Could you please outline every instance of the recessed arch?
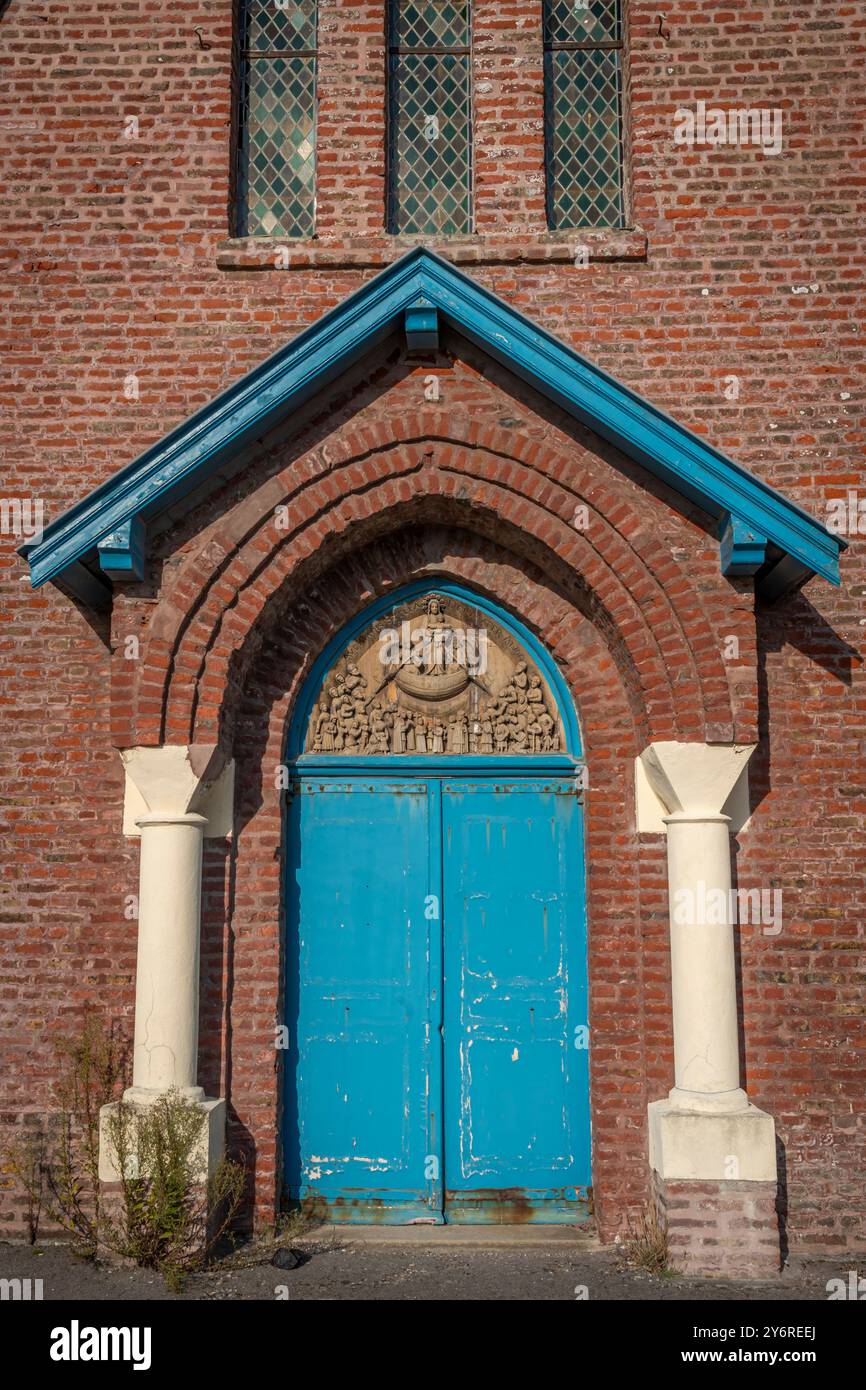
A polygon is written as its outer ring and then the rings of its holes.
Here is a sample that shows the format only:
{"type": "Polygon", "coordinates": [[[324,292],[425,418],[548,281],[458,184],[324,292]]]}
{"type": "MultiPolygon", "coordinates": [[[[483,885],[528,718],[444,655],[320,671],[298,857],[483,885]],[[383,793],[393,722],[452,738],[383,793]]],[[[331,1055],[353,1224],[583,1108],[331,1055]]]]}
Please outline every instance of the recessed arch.
{"type": "Polygon", "coordinates": [[[231,1082],[222,1079],[230,1060],[215,1053],[209,1067],[213,1087],[229,1089],[239,1118],[229,1122],[235,1143],[246,1144],[249,1129],[256,1135],[256,1210],[266,1220],[285,1167],[279,1141],[262,1115],[282,1117],[281,1072],[270,1071],[265,1103],[256,1068],[263,1032],[272,1027],[274,1000],[280,1000],[284,973],[282,917],[272,909],[281,897],[284,878],[283,819],[274,775],[285,758],[288,729],[314,661],[373,598],[392,600],[407,575],[437,589],[446,577],[517,616],[551,654],[579,712],[590,785],[585,794],[590,1005],[594,1026],[594,1076],[602,1078],[592,1124],[595,1215],[606,1232],[616,1231],[622,1202],[638,1206],[646,1194],[645,1160],[639,1150],[623,1159],[615,1139],[624,1114],[639,1129],[647,1100],[645,1068],[643,1049],[643,1029],[664,1040],[667,1001],[663,992],[642,989],[645,969],[654,981],[664,962],[663,922],[657,925],[657,891],[665,864],[652,847],[641,850],[651,866],[644,875],[634,826],[631,769],[646,735],[619,668],[597,626],[535,566],[494,539],[445,523],[433,528],[421,519],[418,525],[370,538],[273,611],[274,620],[250,654],[233,745],[237,766],[236,840],[228,865],[215,845],[209,867],[218,888],[208,949],[215,961],[231,957],[232,986],[228,1021],[213,1013],[213,1036],[225,1027],[231,1034],[231,1082]],[[621,1069],[625,1084],[616,1111],[603,1103],[604,1069],[621,1069]],[[610,988],[628,994],[627,1014],[610,1007],[610,988]],[[233,905],[226,928],[220,905],[225,895],[233,905]]]}

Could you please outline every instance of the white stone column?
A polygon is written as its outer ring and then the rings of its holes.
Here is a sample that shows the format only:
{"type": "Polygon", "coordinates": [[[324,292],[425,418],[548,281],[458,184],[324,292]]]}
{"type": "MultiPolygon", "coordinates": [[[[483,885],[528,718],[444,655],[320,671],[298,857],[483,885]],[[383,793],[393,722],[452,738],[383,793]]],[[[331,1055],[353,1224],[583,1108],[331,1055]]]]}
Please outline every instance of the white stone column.
{"type": "MultiPolygon", "coordinates": [[[[216,1167],[224,1147],[225,1100],[206,1097],[197,1080],[202,849],[204,837],[224,838],[232,829],[233,770],[215,748],[192,745],[134,749],[122,754],[127,776],[123,828],[128,835],[140,835],[140,853],[135,1015],[132,1084],[124,1094],[124,1104],[147,1107],[172,1090],[201,1107],[206,1117],[198,1165],[202,1178],[216,1167]]],[[[118,1177],[109,1137],[109,1120],[117,1105],[112,1103],[101,1112],[100,1178],[109,1183],[118,1177]]]]}
{"type": "Polygon", "coordinates": [[[146,1100],[149,1094],[176,1088],[195,1101],[205,1098],[197,1082],[199,986],[199,955],[202,843],[207,820],[201,814],[161,812],[136,818],[141,834],[133,1079],[125,1098],[130,1101],[146,1100]]]}
{"type": "Polygon", "coordinates": [[[665,831],[667,842],[675,1083],[667,1099],[653,1102],[648,1107],[650,1164],[663,1180],[771,1181],[776,1179],[775,1131],[772,1118],[752,1105],[740,1084],[734,934],[731,905],[730,817],[724,809],[738,800],[735,789],[745,776],[751,747],[669,743],[652,744],[638,759],[638,828],[645,831],[665,831]]]}
{"type": "Polygon", "coordinates": [[[729,907],[731,883],[729,817],[720,814],[679,812],[663,818],[667,829],[667,844],[675,1083],[669,1099],[684,1108],[722,1110],[742,1109],[748,1101],[740,1087],[734,939],[729,907]]]}

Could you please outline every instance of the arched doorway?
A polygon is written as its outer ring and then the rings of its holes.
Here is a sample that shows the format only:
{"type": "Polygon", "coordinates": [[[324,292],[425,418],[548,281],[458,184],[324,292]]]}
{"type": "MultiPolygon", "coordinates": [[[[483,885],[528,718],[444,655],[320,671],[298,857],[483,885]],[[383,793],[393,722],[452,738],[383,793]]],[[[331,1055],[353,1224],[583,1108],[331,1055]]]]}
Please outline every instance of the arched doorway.
{"type": "Polygon", "coordinates": [[[589,1211],[590,1163],[586,934],[580,736],[572,701],[551,657],[524,627],[492,602],[445,579],[414,584],[370,606],[321,654],[298,701],[287,748],[292,771],[286,814],[287,1049],[284,1115],[284,1174],[288,1198],[337,1221],[525,1222],[581,1220],[589,1211]]]}

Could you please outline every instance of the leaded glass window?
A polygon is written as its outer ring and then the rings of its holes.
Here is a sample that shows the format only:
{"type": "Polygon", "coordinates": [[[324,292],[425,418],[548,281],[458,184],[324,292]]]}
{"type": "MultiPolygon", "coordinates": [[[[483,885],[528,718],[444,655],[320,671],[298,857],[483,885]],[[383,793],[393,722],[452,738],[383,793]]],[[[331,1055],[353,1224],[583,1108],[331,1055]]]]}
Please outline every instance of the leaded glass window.
{"type": "Polygon", "coordinates": [[[388,228],[393,233],[461,234],[472,230],[471,189],[471,121],[470,0],[392,0],[389,9],[389,195],[388,228]]]}
{"type": "Polygon", "coordinates": [[[241,45],[238,190],[238,229],[241,235],[311,236],[315,226],[316,70],[317,0],[241,0],[241,45]]]}
{"type": "Polygon", "coordinates": [[[619,0],[544,0],[544,21],[547,191],[548,221],[552,229],[623,226],[621,103],[621,8],[619,0]]]}

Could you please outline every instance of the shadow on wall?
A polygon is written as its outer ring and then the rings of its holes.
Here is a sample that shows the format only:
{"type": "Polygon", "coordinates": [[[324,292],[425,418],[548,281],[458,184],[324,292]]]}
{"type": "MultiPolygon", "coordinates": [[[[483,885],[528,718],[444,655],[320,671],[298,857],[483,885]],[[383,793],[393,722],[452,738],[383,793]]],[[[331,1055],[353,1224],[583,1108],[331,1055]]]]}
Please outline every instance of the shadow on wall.
{"type": "Polygon", "coordinates": [[[750,810],[753,814],[772,788],[771,718],[767,659],[769,654],[779,652],[791,645],[835,680],[849,689],[852,685],[854,666],[862,664],[861,655],[838,634],[801,591],[769,607],[755,604],[757,655],[758,744],[749,764],[750,810]]]}
{"type": "Polygon", "coordinates": [[[225,840],[206,840],[203,865],[201,936],[201,980],[199,1044],[199,1080],[207,1095],[223,1095],[226,1099],[227,1152],[245,1165],[247,1188],[234,1226],[245,1233],[251,1232],[254,1224],[257,1164],[257,1147],[253,1135],[240,1118],[232,1102],[232,1069],[234,1052],[232,1040],[235,969],[234,964],[237,836],[225,840]]]}
{"type": "MultiPolygon", "coordinates": [[[[749,764],[750,814],[754,814],[770,793],[772,786],[772,712],[769,688],[768,657],[791,645],[835,681],[849,689],[852,684],[854,667],[863,663],[860,654],[836,632],[801,591],[769,607],[758,604],[756,608],[758,722],[759,742],[749,764]]],[[[742,964],[742,931],[763,930],[771,941],[781,927],[781,922],[760,925],[749,922],[735,925],[734,936],[741,1083],[751,1093],[757,1089],[750,1082],[745,1040],[742,964]]],[[[778,1197],[777,1202],[782,1260],[787,1261],[788,1175],[786,1147],[777,1132],[778,1197]]],[[[735,838],[732,842],[733,869],[732,886],[735,893],[740,888],[736,862],[747,850],[735,838]]],[[[755,1103],[762,1104],[762,1096],[751,1095],[755,1103]]],[[[750,884],[754,877],[753,871],[747,876],[750,884]]]]}

